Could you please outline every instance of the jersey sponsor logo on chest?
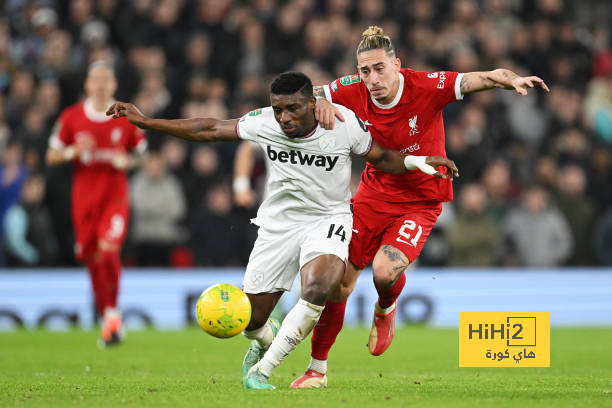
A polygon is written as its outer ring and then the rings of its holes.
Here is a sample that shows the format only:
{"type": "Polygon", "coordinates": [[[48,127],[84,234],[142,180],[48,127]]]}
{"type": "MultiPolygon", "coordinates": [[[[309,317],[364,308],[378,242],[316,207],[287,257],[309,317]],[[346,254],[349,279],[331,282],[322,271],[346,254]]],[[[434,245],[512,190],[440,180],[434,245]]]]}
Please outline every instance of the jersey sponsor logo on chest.
{"type": "Polygon", "coordinates": [[[409,153],[413,153],[419,150],[420,150],[421,147],[418,142],[406,148],[400,150],[400,152],[404,154],[409,153]]]}
{"type": "Polygon", "coordinates": [[[289,163],[297,165],[303,165],[321,167],[325,169],[325,171],[332,171],[338,160],[339,156],[328,156],[309,154],[301,151],[291,150],[287,151],[281,150],[277,151],[268,145],[266,149],[268,158],[272,161],[278,161],[281,163],[289,163]]]}

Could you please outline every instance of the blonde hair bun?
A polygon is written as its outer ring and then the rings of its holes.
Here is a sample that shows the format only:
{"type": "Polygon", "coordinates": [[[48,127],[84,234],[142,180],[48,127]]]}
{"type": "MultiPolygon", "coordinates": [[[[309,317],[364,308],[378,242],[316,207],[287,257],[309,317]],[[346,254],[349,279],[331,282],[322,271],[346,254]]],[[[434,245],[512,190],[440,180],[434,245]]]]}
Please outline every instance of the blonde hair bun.
{"type": "Polygon", "coordinates": [[[373,36],[383,36],[383,29],[377,26],[370,26],[362,33],[362,37],[373,36]]]}
{"type": "Polygon", "coordinates": [[[384,35],[382,27],[374,26],[370,26],[362,33],[362,38],[358,46],[357,51],[357,55],[363,52],[371,50],[379,49],[383,49],[391,58],[395,58],[395,51],[390,38],[384,35]]]}

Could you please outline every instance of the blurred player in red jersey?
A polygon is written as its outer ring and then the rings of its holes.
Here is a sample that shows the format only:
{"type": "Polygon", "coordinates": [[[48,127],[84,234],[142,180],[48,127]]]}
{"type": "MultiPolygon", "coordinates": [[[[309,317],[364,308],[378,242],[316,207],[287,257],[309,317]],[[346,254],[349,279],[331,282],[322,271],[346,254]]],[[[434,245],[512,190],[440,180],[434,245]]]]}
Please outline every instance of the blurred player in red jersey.
{"type": "Polygon", "coordinates": [[[89,271],[98,314],[103,317],[101,346],[121,343],[121,316],[117,303],[121,266],[120,251],[126,234],[129,212],[128,184],[125,172],[135,164],[146,148],[146,139],[143,131],[125,119],[113,120],[104,113],[112,103],[117,84],[112,67],[104,62],[94,62],[89,68],[84,87],[86,96],[84,101],[68,107],[61,113],[50,139],[45,161],[50,167],[69,162],[74,162],[74,170],[72,190],[72,217],[76,240],[75,247],[75,256],[86,265],[89,271]]]}
{"type": "MultiPolygon", "coordinates": [[[[361,270],[372,261],[374,281],[379,297],[376,303],[368,345],[371,354],[380,355],[388,348],[394,336],[395,324],[396,302],[406,282],[404,271],[408,265],[416,260],[441,211],[443,202],[453,200],[451,180],[428,177],[422,173],[414,171],[401,175],[394,175],[382,172],[367,163],[358,191],[352,201],[354,217],[347,270],[338,293],[332,294],[313,332],[311,362],[305,374],[292,383],[292,388],[317,388],[325,386],[328,353],[342,327],[347,299],[354,288],[361,270]]],[[[330,102],[342,105],[352,110],[365,121],[374,139],[385,147],[420,156],[436,155],[446,157],[442,110],[450,102],[462,99],[465,94],[495,88],[514,90],[524,96],[528,88],[539,86],[549,91],[543,80],[535,76],[521,77],[509,70],[501,69],[485,72],[462,73],[445,71],[429,73],[402,68],[389,37],[384,36],[382,28],[372,26],[365,31],[357,50],[358,74],[342,77],[322,87],[315,87],[315,95],[324,98],[318,99],[316,109],[317,118],[325,128],[333,127],[334,115],[343,120],[330,102]]]]}

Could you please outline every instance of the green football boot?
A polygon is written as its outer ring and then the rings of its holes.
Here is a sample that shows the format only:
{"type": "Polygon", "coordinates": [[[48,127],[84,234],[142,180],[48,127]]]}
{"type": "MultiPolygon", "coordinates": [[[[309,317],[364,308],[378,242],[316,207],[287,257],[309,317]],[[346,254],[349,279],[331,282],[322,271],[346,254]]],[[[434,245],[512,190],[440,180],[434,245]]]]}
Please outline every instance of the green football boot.
{"type": "Polygon", "coordinates": [[[253,367],[247,374],[243,381],[245,389],[275,389],[276,387],[268,383],[268,377],[261,373],[258,367],[253,367]]]}
{"type": "MultiPolygon", "coordinates": [[[[248,372],[257,362],[259,362],[264,355],[267,349],[261,346],[257,340],[253,340],[244,358],[242,368],[243,382],[244,382],[248,372]]],[[[280,328],[280,324],[276,319],[270,318],[266,324],[269,324],[272,329],[274,338],[276,336],[280,328]]]]}

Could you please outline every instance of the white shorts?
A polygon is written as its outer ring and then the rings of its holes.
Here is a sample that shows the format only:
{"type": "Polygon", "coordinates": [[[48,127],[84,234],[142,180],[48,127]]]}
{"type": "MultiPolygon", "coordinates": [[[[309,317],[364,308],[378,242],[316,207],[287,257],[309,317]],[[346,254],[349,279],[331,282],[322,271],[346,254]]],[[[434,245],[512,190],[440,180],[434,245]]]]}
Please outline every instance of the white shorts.
{"type": "Polygon", "coordinates": [[[305,264],[318,256],[329,254],[335,255],[345,262],[348,256],[348,248],[352,233],[352,214],[318,218],[314,221],[295,225],[285,231],[269,231],[261,226],[258,232],[258,237],[251,252],[244,278],[243,287],[244,293],[270,293],[290,290],[297,274],[305,264]]]}

